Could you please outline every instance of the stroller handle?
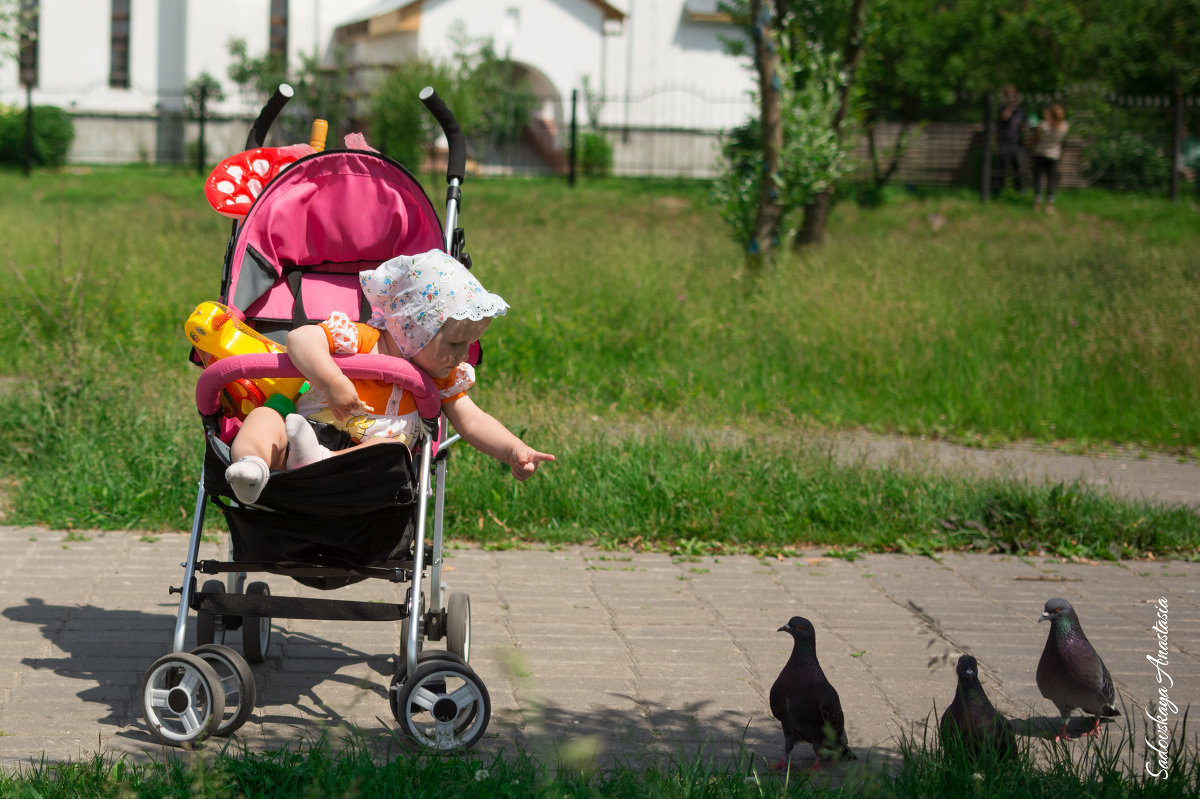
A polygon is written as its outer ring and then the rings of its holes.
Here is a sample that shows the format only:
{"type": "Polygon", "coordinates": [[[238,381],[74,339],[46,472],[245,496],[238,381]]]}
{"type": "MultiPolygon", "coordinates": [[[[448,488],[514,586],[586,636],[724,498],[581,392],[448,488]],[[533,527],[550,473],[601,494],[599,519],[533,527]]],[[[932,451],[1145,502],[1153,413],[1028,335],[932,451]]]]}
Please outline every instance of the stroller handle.
{"type": "Polygon", "coordinates": [[[438,122],[447,140],[448,148],[447,183],[455,179],[461,184],[465,176],[466,158],[466,144],[465,137],[453,113],[432,87],[427,85],[418,95],[421,100],[438,122]]]}
{"type": "MultiPolygon", "coordinates": [[[[350,378],[379,380],[397,385],[413,393],[419,414],[425,419],[437,419],[441,409],[440,396],[430,377],[408,361],[391,356],[374,354],[333,355],[340,369],[350,378]]],[[[235,355],[217,360],[202,372],[196,388],[196,405],[202,416],[212,416],[220,411],[220,391],[229,382],[241,378],[286,377],[304,377],[285,355],[277,352],[245,355],[235,355]]]]}
{"type": "Polygon", "coordinates": [[[268,101],[262,108],[251,128],[246,141],[246,149],[252,149],[263,146],[267,132],[282,109],[294,95],[294,90],[288,83],[281,83],[268,101]]]}

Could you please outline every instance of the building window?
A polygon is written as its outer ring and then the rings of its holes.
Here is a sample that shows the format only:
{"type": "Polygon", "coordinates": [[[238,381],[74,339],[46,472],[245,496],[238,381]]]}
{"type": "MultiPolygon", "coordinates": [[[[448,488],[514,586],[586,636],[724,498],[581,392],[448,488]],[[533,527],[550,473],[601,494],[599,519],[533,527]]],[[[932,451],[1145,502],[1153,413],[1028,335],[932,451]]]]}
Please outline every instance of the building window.
{"type": "Polygon", "coordinates": [[[109,85],[114,88],[129,88],[130,79],[129,72],[130,16],[131,0],[112,0],[111,23],[111,43],[109,85]]]}
{"type": "Polygon", "coordinates": [[[39,0],[21,0],[18,23],[19,28],[18,43],[18,53],[21,84],[28,87],[36,86],[38,82],[38,37],[39,15],[39,0]]]}
{"type": "Polygon", "coordinates": [[[270,5],[269,32],[269,54],[280,59],[281,63],[286,65],[288,48],[288,0],[271,0],[270,5]]]}

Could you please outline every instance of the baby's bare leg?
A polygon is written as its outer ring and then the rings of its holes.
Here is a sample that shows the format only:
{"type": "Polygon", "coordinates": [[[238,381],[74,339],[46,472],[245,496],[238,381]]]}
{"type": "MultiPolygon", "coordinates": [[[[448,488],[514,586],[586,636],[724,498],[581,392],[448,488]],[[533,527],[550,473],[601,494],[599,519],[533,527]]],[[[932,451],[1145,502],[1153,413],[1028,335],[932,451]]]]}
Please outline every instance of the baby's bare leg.
{"type": "Polygon", "coordinates": [[[244,421],[231,446],[231,464],[226,471],[225,476],[238,500],[249,505],[256,501],[268,482],[271,469],[280,469],[284,467],[287,440],[283,418],[272,408],[260,407],[252,411],[244,421]]]}
{"type": "Polygon", "coordinates": [[[285,468],[285,459],[288,442],[283,417],[273,409],[265,407],[254,408],[245,419],[231,446],[231,460],[235,462],[249,455],[256,456],[264,460],[271,469],[277,470],[285,468]]]}

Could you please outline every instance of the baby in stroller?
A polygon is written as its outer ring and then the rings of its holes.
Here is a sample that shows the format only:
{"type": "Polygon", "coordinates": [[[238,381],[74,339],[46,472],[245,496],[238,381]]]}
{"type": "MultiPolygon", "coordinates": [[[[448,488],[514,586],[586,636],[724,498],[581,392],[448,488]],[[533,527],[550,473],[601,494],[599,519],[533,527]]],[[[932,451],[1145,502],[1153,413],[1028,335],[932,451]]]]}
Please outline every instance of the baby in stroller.
{"type": "Polygon", "coordinates": [[[338,353],[378,353],[408,359],[432,378],[438,390],[444,414],[461,438],[482,452],[509,465],[515,479],[524,480],[536,472],[541,463],[555,460],[556,456],[533,449],[470,399],[467,392],[476,379],[468,354],[494,318],[505,314],[509,305],[499,296],[487,291],[460,262],[439,249],[416,255],[397,257],[359,275],[360,285],[374,312],[368,324],[354,322],[342,312],[334,312],[324,322],[297,327],[287,335],[288,356],[312,386],[297,402],[297,412],[285,417],[268,405],[252,410],[231,443],[231,464],[224,474],[239,502],[253,505],[267,484],[272,470],[295,469],[327,458],[351,447],[388,443],[410,444],[421,422],[413,397],[407,390],[379,380],[353,380],[344,374],[332,356],[338,353]]]}

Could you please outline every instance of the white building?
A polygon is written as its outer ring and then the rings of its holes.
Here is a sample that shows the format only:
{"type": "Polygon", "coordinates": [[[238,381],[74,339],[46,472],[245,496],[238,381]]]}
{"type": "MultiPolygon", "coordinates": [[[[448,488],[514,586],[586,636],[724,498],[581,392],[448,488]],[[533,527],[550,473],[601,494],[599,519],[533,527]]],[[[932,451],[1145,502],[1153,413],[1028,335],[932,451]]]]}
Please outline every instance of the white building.
{"type": "MultiPolygon", "coordinates": [[[[205,72],[222,82],[227,100],[212,112],[246,115],[266,98],[241,98],[229,77],[229,40],[243,39],[251,56],[286,52],[289,66],[299,66],[302,55],[316,55],[330,63],[335,45],[344,48],[352,65],[392,65],[415,55],[434,60],[451,58],[455,35],[490,40],[519,66],[542,101],[541,117],[560,145],[572,91],[587,86],[607,98],[600,123],[624,129],[625,141],[645,130],[720,130],[745,121],[752,76],[744,63],[725,54],[721,39],[738,33],[716,10],[715,0],[289,0],[36,0],[38,13],[33,103],[59,105],[77,114],[77,140],[73,160],[178,159],[184,122],[138,141],[131,152],[128,118],[182,110],[185,86],[205,72]]],[[[26,97],[16,58],[0,59],[0,103],[23,105],[26,97]]]]}

